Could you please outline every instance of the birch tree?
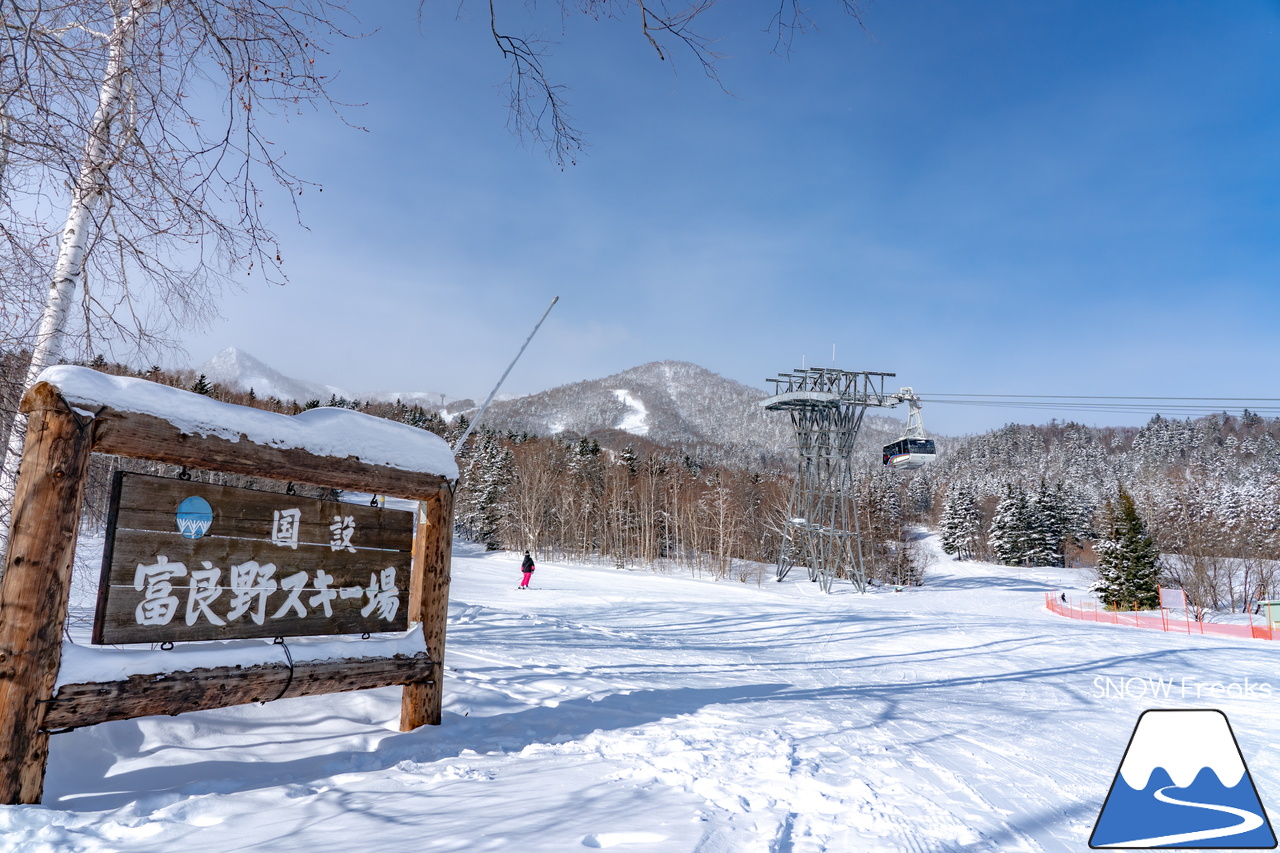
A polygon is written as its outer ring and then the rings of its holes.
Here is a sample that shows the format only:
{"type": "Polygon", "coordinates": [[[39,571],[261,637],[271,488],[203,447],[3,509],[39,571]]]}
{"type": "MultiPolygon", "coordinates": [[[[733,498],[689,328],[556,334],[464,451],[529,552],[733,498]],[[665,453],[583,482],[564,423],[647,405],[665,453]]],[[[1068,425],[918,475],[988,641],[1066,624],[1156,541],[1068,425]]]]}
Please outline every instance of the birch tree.
{"type": "MultiPolygon", "coordinates": [[[[342,35],[346,14],[340,3],[318,0],[2,0],[0,7],[0,272],[10,273],[3,283],[7,344],[24,343],[31,354],[24,385],[28,387],[45,368],[64,358],[68,335],[74,328],[83,348],[97,341],[128,341],[141,348],[162,344],[166,329],[197,323],[214,312],[215,299],[233,271],[260,271],[268,281],[282,282],[280,249],[262,218],[265,191],[274,184],[294,201],[308,185],[285,167],[283,156],[263,133],[263,124],[310,106],[333,106],[317,64],[330,40],[342,35]],[[43,304],[37,320],[21,308],[43,304]]],[[[16,416],[9,433],[0,481],[0,535],[4,535],[26,421],[16,416]]]]}

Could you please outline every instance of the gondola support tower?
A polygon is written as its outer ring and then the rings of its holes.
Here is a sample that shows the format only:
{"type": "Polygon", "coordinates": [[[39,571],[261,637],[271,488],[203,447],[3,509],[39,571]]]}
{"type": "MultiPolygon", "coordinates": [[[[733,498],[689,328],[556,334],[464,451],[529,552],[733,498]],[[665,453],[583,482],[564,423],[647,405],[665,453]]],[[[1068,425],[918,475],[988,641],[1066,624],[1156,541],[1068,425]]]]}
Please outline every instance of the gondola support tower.
{"type": "Polygon", "coordinates": [[[783,581],[794,564],[805,564],[810,578],[829,593],[836,578],[849,578],[860,592],[865,592],[867,582],[852,463],[854,444],[868,407],[889,408],[914,397],[909,388],[898,392],[885,392],[884,383],[893,373],[807,367],[766,380],[774,385],[775,394],[759,403],[767,410],[788,412],[796,432],[799,462],[784,527],[776,578],[783,581]]]}

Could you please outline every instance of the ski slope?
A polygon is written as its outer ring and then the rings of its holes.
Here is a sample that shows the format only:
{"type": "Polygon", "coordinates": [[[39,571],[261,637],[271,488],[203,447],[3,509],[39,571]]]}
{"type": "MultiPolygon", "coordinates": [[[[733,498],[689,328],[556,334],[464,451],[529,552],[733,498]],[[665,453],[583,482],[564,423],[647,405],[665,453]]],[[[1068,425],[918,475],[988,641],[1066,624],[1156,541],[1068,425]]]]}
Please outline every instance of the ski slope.
{"type": "Polygon", "coordinates": [[[399,733],[399,690],[388,689],[106,724],[54,737],[44,806],[0,807],[0,848],[23,851],[445,851],[614,849],[628,853],[707,853],[1083,851],[1140,712],[1149,707],[1220,708],[1228,715],[1264,804],[1280,799],[1280,761],[1270,746],[1280,741],[1278,645],[1075,622],[1045,612],[1043,591],[1062,588],[1081,594],[1089,579],[1073,571],[1012,569],[939,557],[922,588],[858,595],[843,585],[828,597],[796,571],[784,582],[744,583],[603,567],[540,563],[529,592],[518,591],[518,558],[459,546],[453,563],[444,726],[399,733]]]}

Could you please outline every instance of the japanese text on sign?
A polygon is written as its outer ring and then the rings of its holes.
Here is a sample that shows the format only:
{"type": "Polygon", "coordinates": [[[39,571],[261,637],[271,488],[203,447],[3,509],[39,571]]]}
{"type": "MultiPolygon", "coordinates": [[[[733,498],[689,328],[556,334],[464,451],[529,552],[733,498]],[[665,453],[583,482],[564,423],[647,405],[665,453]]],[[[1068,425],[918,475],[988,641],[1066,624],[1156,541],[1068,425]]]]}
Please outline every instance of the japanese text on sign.
{"type": "Polygon", "coordinates": [[[408,585],[412,561],[413,513],[129,473],[120,475],[114,496],[93,638],[99,644],[374,632],[407,629],[408,585]]]}

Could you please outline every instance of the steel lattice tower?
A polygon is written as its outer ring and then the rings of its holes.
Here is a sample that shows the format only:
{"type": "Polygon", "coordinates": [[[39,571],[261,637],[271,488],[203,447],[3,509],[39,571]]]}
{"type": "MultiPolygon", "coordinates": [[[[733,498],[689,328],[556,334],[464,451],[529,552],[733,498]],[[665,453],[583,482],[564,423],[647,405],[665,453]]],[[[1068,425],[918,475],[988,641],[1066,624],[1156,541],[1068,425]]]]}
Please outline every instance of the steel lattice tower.
{"type": "Polygon", "coordinates": [[[806,565],[810,577],[828,592],[836,578],[850,578],[861,593],[867,588],[852,466],[853,447],[867,408],[896,406],[901,399],[884,391],[884,380],[894,373],[844,371],[832,368],[807,368],[766,380],[775,384],[775,395],[760,402],[768,410],[789,412],[796,432],[799,458],[777,570],[777,580],[783,580],[794,563],[806,565]]]}

